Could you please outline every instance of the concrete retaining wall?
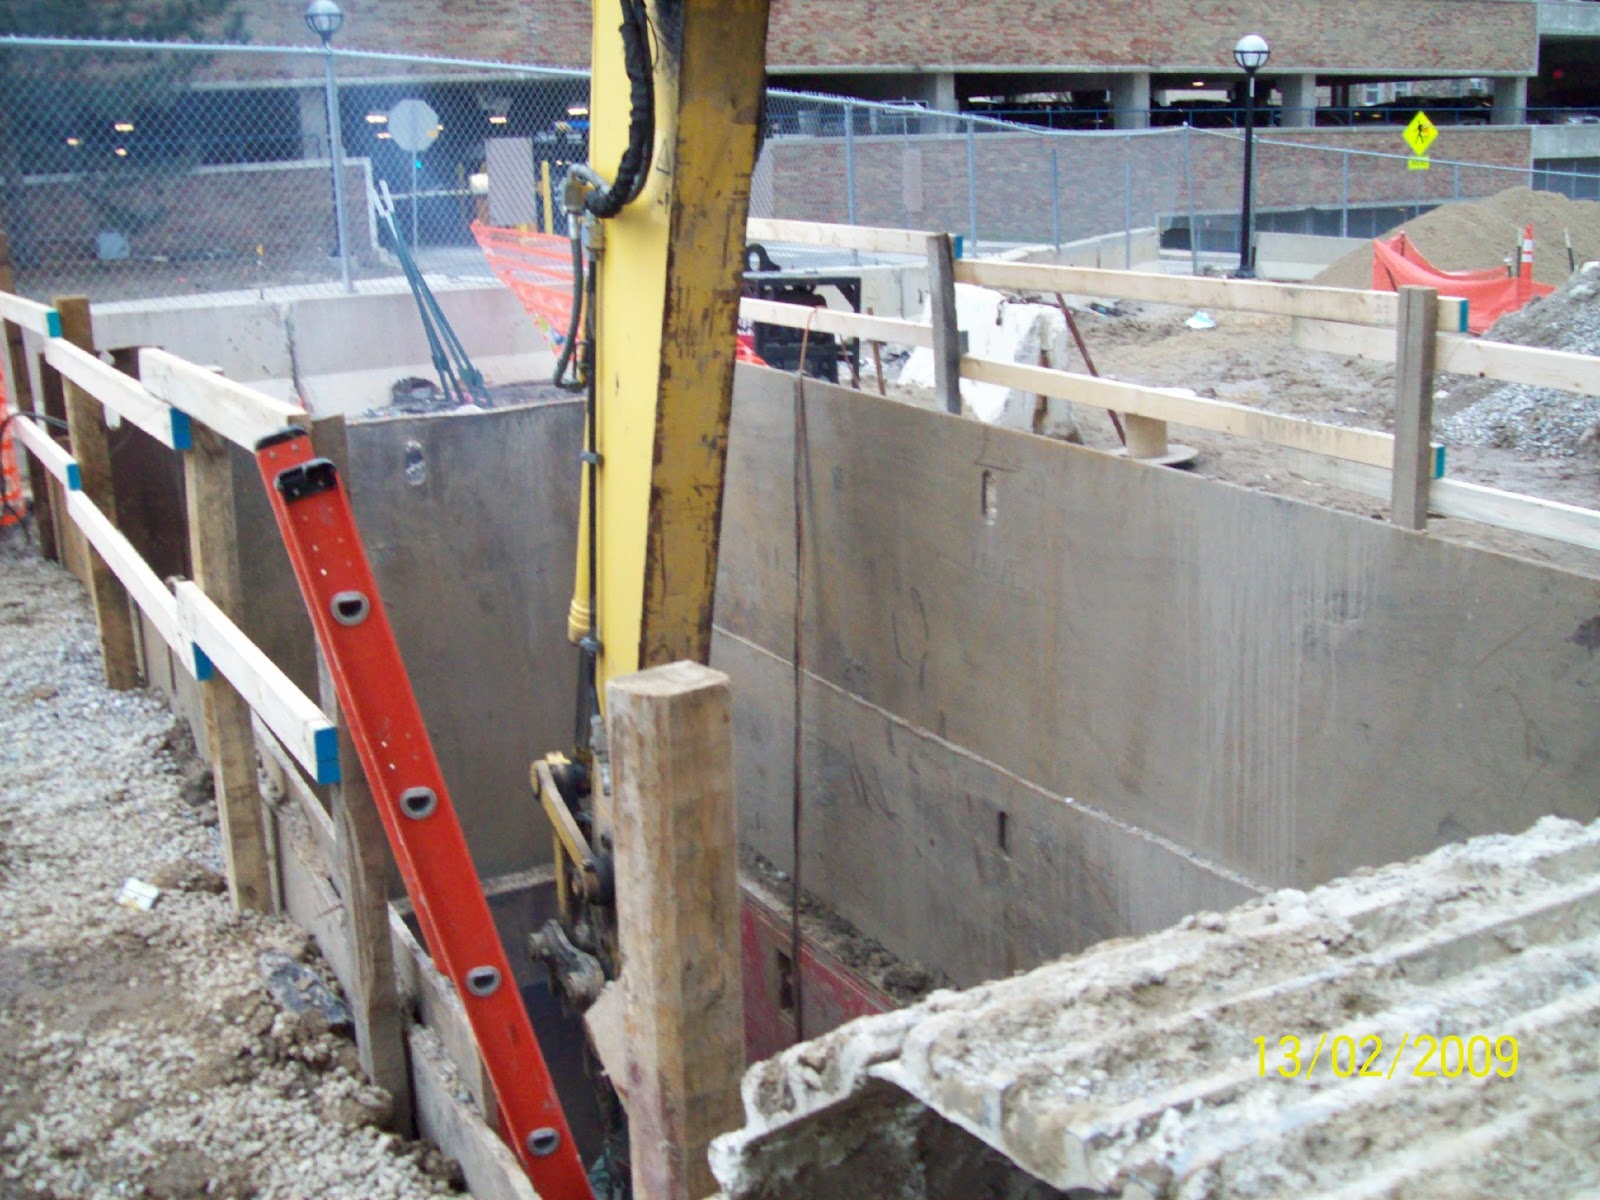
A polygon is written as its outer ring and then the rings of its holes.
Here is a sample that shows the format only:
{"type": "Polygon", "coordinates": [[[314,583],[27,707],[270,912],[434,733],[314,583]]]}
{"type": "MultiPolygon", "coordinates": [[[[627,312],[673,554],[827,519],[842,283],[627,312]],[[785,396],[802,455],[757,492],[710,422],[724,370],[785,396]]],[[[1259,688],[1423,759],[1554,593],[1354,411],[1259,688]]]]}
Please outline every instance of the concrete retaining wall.
{"type": "MultiPolygon", "coordinates": [[[[1600,664],[1581,633],[1600,615],[1600,582],[1272,496],[816,384],[808,386],[804,882],[873,938],[971,983],[1107,938],[1158,928],[1198,908],[1222,908],[1269,886],[1305,886],[1478,833],[1521,829],[1548,812],[1592,821],[1600,812],[1600,756],[1592,705],[1600,664]]],[[[734,676],[742,836],[780,866],[790,864],[793,620],[792,377],[741,367],[736,392],[714,663],[734,676]]]]}
{"type": "MultiPolygon", "coordinates": [[[[282,398],[300,395],[315,416],[359,413],[388,403],[392,383],[409,375],[437,380],[416,303],[408,290],[275,301],[241,297],[208,298],[203,305],[186,300],[114,303],[93,306],[96,339],[102,349],[154,345],[191,360],[219,368],[223,374],[282,398]]],[[[513,294],[499,284],[438,288],[435,295],[452,327],[490,386],[546,378],[554,364],[544,339],[513,294]]]]}

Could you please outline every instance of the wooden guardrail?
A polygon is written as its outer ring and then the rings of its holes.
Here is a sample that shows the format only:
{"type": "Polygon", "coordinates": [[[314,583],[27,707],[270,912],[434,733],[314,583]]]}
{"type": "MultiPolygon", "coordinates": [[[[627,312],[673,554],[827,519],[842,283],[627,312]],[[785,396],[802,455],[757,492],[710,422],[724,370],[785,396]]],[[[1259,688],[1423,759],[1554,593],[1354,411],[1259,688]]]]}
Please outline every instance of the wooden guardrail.
{"type": "MultiPolygon", "coordinates": [[[[1321,480],[1389,499],[1397,524],[1424,529],[1429,511],[1600,550],[1600,512],[1447,478],[1447,448],[1431,439],[1433,376],[1442,371],[1600,396],[1600,357],[1489,342],[1466,335],[1467,301],[1433,294],[1408,318],[1405,294],[1247,280],[1203,278],[1045,264],[959,258],[943,287],[930,259],[930,325],[829,310],[824,314],[802,306],[745,300],[740,311],[749,319],[875,341],[935,349],[954,340],[938,332],[954,324],[954,281],[1011,292],[1064,293],[1290,317],[1294,345],[1397,365],[1396,434],[1341,426],[1202,397],[1184,389],[1146,387],[1054,369],[960,354],[954,376],[1125,413],[1163,446],[1168,422],[1263,441],[1293,455],[1298,469],[1321,480]]],[[[751,239],[895,255],[923,255],[931,232],[752,219],[751,239]]],[[[940,395],[949,411],[960,412],[959,402],[941,382],[940,395]]]]}
{"type": "MultiPolygon", "coordinates": [[[[358,1051],[368,1075],[394,1095],[401,1129],[409,1125],[413,1090],[389,933],[383,838],[375,809],[356,793],[365,784],[332,701],[309,698],[235,623],[244,600],[234,502],[233,445],[253,453],[257,440],[292,423],[310,426],[321,453],[343,455],[343,419],[312,423],[307,412],[157,349],[140,351],[135,378],[104,363],[95,351],[87,300],[61,297],[53,308],[0,291],[1,368],[19,416],[11,423],[28,457],[41,552],[70,559],[71,538],[81,538],[87,550],[77,556],[94,603],[108,685],[127,688],[140,684],[139,654],[128,611],[136,608],[154,636],[143,647],[145,670],[160,638],[177,669],[197,682],[206,745],[212,762],[230,894],[238,909],[286,909],[304,926],[327,937],[330,960],[355,1012],[358,1051]],[[118,523],[105,419],[110,411],[183,459],[191,580],[164,581],[149,565],[118,523]],[[327,859],[308,871],[278,809],[264,800],[257,783],[257,752],[285,783],[304,825],[330,832],[327,859]],[[329,807],[313,792],[317,784],[329,788],[329,807]],[[52,430],[70,425],[67,446],[52,430]]],[[[479,1122],[472,1153],[519,1179],[515,1162],[479,1122]]],[[[430,1102],[447,1106],[442,1080],[428,1076],[430,1102]]],[[[0,238],[0,288],[11,282],[0,238]]],[[[470,1124],[464,1112],[452,1119],[458,1131],[470,1124]]],[[[499,1194],[524,1195],[510,1183],[499,1194]]]]}

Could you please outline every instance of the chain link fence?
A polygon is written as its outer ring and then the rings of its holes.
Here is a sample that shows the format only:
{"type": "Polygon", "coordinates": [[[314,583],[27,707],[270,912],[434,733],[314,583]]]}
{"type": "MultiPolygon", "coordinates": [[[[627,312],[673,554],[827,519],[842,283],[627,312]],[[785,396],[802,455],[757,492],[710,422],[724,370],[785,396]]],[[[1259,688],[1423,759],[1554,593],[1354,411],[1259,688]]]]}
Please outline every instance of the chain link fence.
{"type": "MultiPolygon", "coordinates": [[[[345,270],[359,290],[404,287],[394,243],[404,241],[430,275],[490,279],[472,232],[473,222],[564,234],[559,185],[566,166],[588,155],[588,80],[581,72],[315,48],[183,46],[0,37],[0,230],[8,235],[20,290],[38,298],[83,291],[100,301],[220,293],[278,297],[340,290],[345,270]],[[331,99],[343,145],[344,240],[336,220],[328,116],[331,99]],[[392,201],[392,228],[371,198],[378,193],[392,201]]],[[[1109,265],[1149,263],[1162,251],[1224,260],[1237,252],[1243,132],[1183,127],[1131,132],[1056,130],[922,108],[773,90],[767,97],[763,146],[751,192],[755,216],[955,231],[969,254],[1030,245],[1109,265]]],[[[1512,161],[1527,145],[1494,129],[1463,131],[1490,162],[1434,162],[1428,171],[1412,171],[1393,131],[1326,133],[1267,128],[1256,136],[1257,229],[1367,238],[1437,204],[1528,184],[1581,197],[1600,196],[1600,175],[1585,162],[1569,170],[1512,161]]]]}

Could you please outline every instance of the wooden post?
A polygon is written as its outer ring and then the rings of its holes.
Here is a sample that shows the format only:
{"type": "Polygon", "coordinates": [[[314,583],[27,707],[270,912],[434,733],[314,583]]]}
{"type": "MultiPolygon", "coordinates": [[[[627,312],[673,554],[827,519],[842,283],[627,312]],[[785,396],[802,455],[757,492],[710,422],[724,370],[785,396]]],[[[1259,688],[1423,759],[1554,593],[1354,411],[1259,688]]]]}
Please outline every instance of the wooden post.
{"type": "MultiPolygon", "coordinates": [[[[138,655],[129,600],[123,585],[98,552],[85,544],[87,581],[94,605],[107,686],[115,690],[130,690],[141,686],[138,655]]],[[[101,403],[69,380],[61,380],[72,453],[78,463],[82,492],[115,525],[117,517],[107,428],[101,403]]],[[[95,350],[88,297],[57,297],[53,304],[60,315],[63,339],[87,351],[95,350]]],[[[56,373],[46,366],[46,377],[56,373]]]]}
{"type": "MultiPolygon", "coordinates": [[[[215,785],[221,833],[231,898],[239,911],[270,911],[272,906],[272,875],[259,789],[250,706],[220,673],[202,686],[202,708],[215,785]]],[[[193,446],[184,456],[190,559],[195,583],[231,620],[239,621],[243,600],[230,443],[209,428],[196,423],[192,426],[193,446]]]]}
{"type": "MultiPolygon", "coordinates": [[[[18,412],[37,412],[26,346],[21,328],[8,321],[3,321],[4,345],[0,350],[7,394],[11,406],[18,412]]],[[[32,454],[23,453],[21,457],[26,460],[35,526],[40,554],[47,559],[57,559],[54,509],[49,485],[50,475],[32,454]]],[[[0,291],[15,294],[15,279],[6,236],[0,232],[0,291]]]]}
{"type": "MultiPolygon", "coordinates": [[[[342,781],[329,789],[335,829],[336,861],[331,865],[349,922],[353,979],[347,984],[361,1066],[372,1081],[389,1092],[393,1100],[393,1128],[409,1137],[415,1132],[404,1016],[396,978],[389,918],[388,885],[390,854],[387,838],[346,722],[337,700],[335,687],[320,647],[317,654],[320,702],[337,729],[342,781]]],[[[312,439],[318,454],[333,461],[348,489],[348,438],[343,415],[314,422],[312,439]]]]}
{"type": "Polygon", "coordinates": [[[625,1038],[630,1063],[626,1090],[636,1200],[696,1200],[717,1190],[705,1160],[709,1140],[741,1123],[739,1083],[743,1070],[743,1012],[729,687],[726,675],[699,664],[680,662],[614,680],[606,687],[613,780],[612,810],[625,1038]]]}
{"type": "Polygon", "coordinates": [[[935,390],[947,412],[959,415],[962,411],[960,383],[962,349],[955,295],[954,257],[953,242],[949,234],[933,234],[926,239],[929,276],[930,312],[934,342],[935,390]]]}
{"type": "Polygon", "coordinates": [[[1431,438],[1437,331],[1438,293],[1433,289],[1411,286],[1401,288],[1396,334],[1397,347],[1394,450],[1392,482],[1392,522],[1412,530],[1424,530],[1427,524],[1429,491],[1433,474],[1433,453],[1431,438]]]}

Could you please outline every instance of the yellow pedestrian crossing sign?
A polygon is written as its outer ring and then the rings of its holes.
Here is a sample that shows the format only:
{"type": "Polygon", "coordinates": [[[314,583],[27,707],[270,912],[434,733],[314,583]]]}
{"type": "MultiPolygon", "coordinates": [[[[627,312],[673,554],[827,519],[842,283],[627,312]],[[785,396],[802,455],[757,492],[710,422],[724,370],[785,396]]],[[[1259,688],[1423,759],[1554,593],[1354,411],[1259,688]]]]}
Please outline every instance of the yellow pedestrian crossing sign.
{"type": "Polygon", "coordinates": [[[1438,130],[1425,113],[1418,111],[1402,135],[1405,141],[1417,157],[1425,156],[1429,148],[1438,135],[1438,130]]]}

